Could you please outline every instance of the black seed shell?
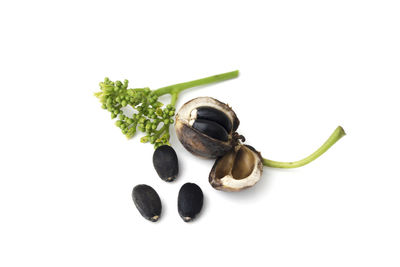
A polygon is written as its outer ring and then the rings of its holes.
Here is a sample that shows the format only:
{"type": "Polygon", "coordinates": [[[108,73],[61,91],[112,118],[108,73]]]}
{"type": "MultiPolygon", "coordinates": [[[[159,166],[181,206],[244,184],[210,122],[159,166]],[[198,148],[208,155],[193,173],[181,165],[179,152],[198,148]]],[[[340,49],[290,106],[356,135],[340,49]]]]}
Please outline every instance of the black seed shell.
{"type": "Polygon", "coordinates": [[[165,181],[171,181],[175,180],[176,176],[178,175],[179,169],[178,160],[177,155],[175,151],[171,146],[167,145],[164,145],[159,147],[154,151],[153,158],[153,164],[156,171],[159,177],[165,181]]]}
{"type": "Polygon", "coordinates": [[[161,214],[162,207],[160,198],[156,191],[150,186],[144,184],[140,184],[133,188],[132,197],[135,204],[141,215],[145,218],[153,222],[157,221],[161,214]]]}
{"type": "Polygon", "coordinates": [[[224,127],[229,134],[232,130],[232,123],[231,121],[225,113],[221,111],[211,107],[209,107],[203,106],[205,107],[201,107],[197,108],[197,119],[204,119],[216,122],[217,123],[224,127]]]}
{"type": "Polygon", "coordinates": [[[203,205],[203,193],[200,187],[193,183],[185,183],[181,188],[179,192],[178,199],[178,212],[182,219],[186,222],[192,221],[201,210],[203,205]]]}
{"type": "Polygon", "coordinates": [[[193,124],[192,127],[197,130],[215,139],[217,139],[225,142],[228,141],[228,134],[224,127],[217,123],[216,122],[203,119],[196,119],[193,124]]]}

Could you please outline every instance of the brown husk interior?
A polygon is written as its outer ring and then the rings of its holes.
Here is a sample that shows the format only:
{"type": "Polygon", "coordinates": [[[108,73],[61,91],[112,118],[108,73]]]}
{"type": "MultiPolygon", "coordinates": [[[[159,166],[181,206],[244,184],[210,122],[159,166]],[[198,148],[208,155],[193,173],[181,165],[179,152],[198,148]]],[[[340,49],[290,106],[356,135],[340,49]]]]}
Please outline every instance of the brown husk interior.
{"type": "Polygon", "coordinates": [[[221,179],[226,176],[230,174],[233,178],[238,180],[243,179],[249,176],[252,172],[254,168],[256,163],[256,159],[253,151],[245,146],[240,144],[240,147],[229,152],[218,161],[215,174],[217,179],[221,179]]]}

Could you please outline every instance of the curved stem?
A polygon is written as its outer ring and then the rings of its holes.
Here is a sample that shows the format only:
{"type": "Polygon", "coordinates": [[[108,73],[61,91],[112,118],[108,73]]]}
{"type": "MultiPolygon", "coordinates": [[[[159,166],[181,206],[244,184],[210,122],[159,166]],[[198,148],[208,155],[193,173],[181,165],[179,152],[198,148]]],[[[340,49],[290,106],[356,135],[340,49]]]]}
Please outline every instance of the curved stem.
{"type": "Polygon", "coordinates": [[[326,140],[324,144],[313,153],[307,157],[301,160],[293,162],[284,162],[274,161],[263,158],[263,165],[265,166],[277,168],[295,168],[303,166],[311,162],[316,159],[320,156],[325,152],[342,137],[346,134],[344,130],[341,126],[338,126],[328,139],[326,140]]]}
{"type": "Polygon", "coordinates": [[[239,73],[238,69],[235,71],[229,72],[221,74],[211,76],[204,78],[191,81],[172,85],[160,88],[154,91],[155,95],[159,96],[167,94],[171,94],[173,97],[177,98],[178,94],[183,90],[197,86],[213,83],[222,81],[238,77],[239,73]]]}

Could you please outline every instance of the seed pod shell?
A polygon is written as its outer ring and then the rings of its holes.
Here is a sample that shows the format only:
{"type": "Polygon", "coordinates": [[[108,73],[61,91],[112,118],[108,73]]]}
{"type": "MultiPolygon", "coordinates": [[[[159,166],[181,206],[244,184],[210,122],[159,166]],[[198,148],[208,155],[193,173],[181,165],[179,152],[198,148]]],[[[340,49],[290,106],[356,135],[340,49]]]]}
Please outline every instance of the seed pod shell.
{"type": "Polygon", "coordinates": [[[261,179],[263,169],[262,158],[261,154],[251,146],[240,144],[225,155],[216,160],[209,175],[209,182],[216,190],[231,191],[240,191],[246,188],[252,187],[255,184],[261,179]]]}
{"type": "Polygon", "coordinates": [[[133,188],[132,195],[133,200],[136,207],[142,216],[148,220],[155,222],[161,217],[162,206],[160,198],[156,191],[150,186],[143,184],[139,184],[141,185],[137,185],[133,188]]]}
{"type": "Polygon", "coordinates": [[[208,158],[214,158],[221,157],[233,148],[237,143],[237,141],[234,137],[235,132],[239,125],[239,120],[233,110],[228,105],[210,97],[198,97],[184,104],[180,109],[176,116],[175,124],[175,128],[178,138],[182,144],[187,150],[196,155],[208,158]],[[228,132],[228,138],[226,141],[222,141],[207,135],[191,126],[195,123],[191,121],[192,112],[198,108],[203,108],[205,107],[212,108],[222,112],[228,117],[232,124],[232,128],[230,132],[228,132]]]}

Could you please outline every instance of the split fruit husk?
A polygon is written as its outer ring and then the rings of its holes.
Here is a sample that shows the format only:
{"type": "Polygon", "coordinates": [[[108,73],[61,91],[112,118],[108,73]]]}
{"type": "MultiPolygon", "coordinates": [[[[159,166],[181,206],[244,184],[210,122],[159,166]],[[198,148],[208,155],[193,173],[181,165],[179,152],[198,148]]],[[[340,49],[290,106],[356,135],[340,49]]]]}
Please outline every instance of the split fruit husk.
{"type": "Polygon", "coordinates": [[[239,144],[229,152],[216,160],[209,175],[209,183],[216,189],[226,191],[238,191],[252,186],[258,182],[262,176],[263,166],[261,154],[252,147],[248,145],[239,144]]]}

